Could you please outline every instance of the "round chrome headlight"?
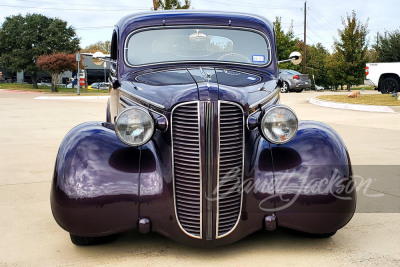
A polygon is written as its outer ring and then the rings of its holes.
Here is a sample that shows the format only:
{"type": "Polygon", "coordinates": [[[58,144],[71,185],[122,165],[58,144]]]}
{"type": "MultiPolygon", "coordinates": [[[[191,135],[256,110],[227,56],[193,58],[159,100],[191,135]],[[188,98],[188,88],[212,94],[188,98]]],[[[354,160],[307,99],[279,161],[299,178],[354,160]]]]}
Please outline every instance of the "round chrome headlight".
{"type": "Polygon", "coordinates": [[[264,137],[269,141],[276,144],[282,144],[288,142],[296,135],[298,127],[298,120],[296,115],[289,107],[282,105],[276,105],[266,110],[260,124],[260,130],[264,137]]]}
{"type": "Polygon", "coordinates": [[[147,111],[141,108],[134,107],[132,108],[128,108],[122,111],[118,116],[115,123],[115,130],[117,135],[122,142],[128,145],[133,146],[139,146],[144,144],[148,142],[152,136],[154,131],[154,123],[153,119],[147,111]]]}

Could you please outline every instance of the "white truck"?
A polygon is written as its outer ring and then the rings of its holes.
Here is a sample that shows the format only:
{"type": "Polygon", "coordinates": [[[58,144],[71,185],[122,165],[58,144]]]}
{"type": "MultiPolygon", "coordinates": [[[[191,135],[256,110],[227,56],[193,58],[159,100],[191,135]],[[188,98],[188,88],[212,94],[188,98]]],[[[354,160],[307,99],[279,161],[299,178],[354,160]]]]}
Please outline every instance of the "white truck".
{"type": "Polygon", "coordinates": [[[366,76],[364,83],[365,85],[374,86],[376,91],[377,90],[383,94],[399,92],[400,90],[400,62],[394,62],[392,63],[367,63],[365,72],[366,76]]]}

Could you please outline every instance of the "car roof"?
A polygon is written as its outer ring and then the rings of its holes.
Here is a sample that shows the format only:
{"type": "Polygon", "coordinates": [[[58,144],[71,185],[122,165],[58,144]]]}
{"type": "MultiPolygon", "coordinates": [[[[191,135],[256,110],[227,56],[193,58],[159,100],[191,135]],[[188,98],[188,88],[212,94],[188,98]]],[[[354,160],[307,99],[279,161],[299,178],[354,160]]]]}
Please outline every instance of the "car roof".
{"type": "Polygon", "coordinates": [[[261,31],[273,32],[273,24],[267,19],[261,16],[251,14],[235,12],[205,11],[181,10],[168,10],[166,11],[158,11],[135,13],[124,17],[115,25],[119,30],[120,37],[125,37],[128,33],[140,28],[149,27],[157,27],[187,25],[193,25],[206,26],[208,25],[221,26],[244,27],[257,29],[261,31]]]}
{"type": "Polygon", "coordinates": [[[287,69],[279,69],[280,73],[281,71],[288,72],[291,73],[289,72],[297,73],[301,74],[301,73],[295,70],[287,69]]]}

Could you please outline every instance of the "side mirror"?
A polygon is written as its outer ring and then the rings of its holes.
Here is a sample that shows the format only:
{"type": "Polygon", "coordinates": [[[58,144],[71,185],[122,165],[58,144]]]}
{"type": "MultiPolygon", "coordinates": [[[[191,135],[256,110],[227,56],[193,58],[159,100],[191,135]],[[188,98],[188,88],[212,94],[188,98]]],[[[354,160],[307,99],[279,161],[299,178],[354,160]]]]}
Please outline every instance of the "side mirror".
{"type": "Polygon", "coordinates": [[[295,65],[296,65],[300,64],[302,60],[302,56],[299,52],[295,51],[290,54],[289,59],[278,61],[278,65],[280,63],[290,62],[295,65]]]}
{"type": "Polygon", "coordinates": [[[302,60],[302,56],[299,52],[295,51],[296,52],[292,52],[289,57],[289,58],[292,63],[292,64],[296,65],[300,64],[302,60]]]}

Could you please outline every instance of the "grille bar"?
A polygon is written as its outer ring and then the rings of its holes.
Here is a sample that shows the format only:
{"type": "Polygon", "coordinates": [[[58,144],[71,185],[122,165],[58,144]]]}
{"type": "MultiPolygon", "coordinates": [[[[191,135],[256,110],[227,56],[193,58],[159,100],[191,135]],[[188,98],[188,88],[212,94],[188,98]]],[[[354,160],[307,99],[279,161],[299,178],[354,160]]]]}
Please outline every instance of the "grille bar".
{"type": "Polygon", "coordinates": [[[217,239],[226,236],[234,230],[238,223],[241,215],[243,192],[243,180],[244,150],[244,119],[243,110],[238,104],[223,101],[219,101],[218,113],[219,115],[219,147],[218,174],[217,187],[218,185],[216,236],[217,239]]]}
{"type": "MultiPolygon", "coordinates": [[[[214,103],[208,101],[204,103],[204,114],[205,136],[205,142],[206,146],[205,150],[206,154],[206,165],[207,177],[206,181],[207,185],[206,190],[207,190],[206,195],[210,198],[212,198],[213,187],[214,169],[214,137],[213,133],[214,129],[214,103]]],[[[206,239],[211,240],[213,235],[212,234],[213,219],[212,215],[213,211],[213,203],[212,199],[207,199],[206,206],[207,216],[206,239]]]]}
{"type": "Polygon", "coordinates": [[[201,238],[202,234],[202,199],[201,195],[202,189],[202,184],[200,134],[200,125],[199,102],[188,102],[179,105],[174,108],[171,113],[172,142],[173,168],[173,183],[174,191],[175,211],[180,228],[188,235],[195,238],[201,238]]]}

